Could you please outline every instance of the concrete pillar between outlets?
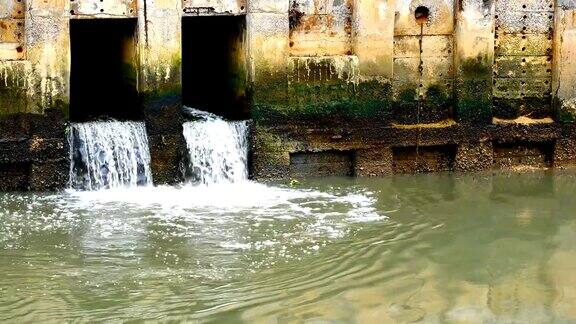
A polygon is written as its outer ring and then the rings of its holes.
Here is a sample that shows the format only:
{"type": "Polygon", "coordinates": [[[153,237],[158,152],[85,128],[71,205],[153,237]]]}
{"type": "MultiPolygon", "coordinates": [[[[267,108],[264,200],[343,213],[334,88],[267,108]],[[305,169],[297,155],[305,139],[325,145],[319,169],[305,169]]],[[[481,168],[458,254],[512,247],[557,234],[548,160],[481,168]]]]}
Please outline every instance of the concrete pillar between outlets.
{"type": "Polygon", "coordinates": [[[576,121],[576,2],[567,0],[559,0],[555,9],[554,43],[553,66],[552,91],[557,120],[564,123],[572,123],[576,121]]]}
{"type": "Polygon", "coordinates": [[[458,1],[459,5],[456,12],[455,45],[456,110],[456,116],[459,122],[482,124],[487,124],[491,122],[492,112],[492,95],[493,83],[492,79],[494,59],[494,27],[495,1],[471,0],[469,1],[458,1]]]}

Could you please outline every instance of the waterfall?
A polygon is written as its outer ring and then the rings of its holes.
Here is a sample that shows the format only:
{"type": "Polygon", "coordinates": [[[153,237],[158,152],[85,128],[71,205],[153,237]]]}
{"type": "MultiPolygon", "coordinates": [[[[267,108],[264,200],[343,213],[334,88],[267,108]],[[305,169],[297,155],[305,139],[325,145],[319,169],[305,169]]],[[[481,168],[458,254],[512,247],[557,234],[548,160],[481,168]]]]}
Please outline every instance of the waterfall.
{"type": "Polygon", "coordinates": [[[152,179],[150,165],[150,155],[146,131],[144,123],[138,122],[127,122],[106,121],[102,122],[75,123],[71,125],[69,137],[71,166],[70,171],[70,186],[75,189],[94,190],[135,186],[152,185],[152,179]]]}
{"type": "Polygon", "coordinates": [[[216,115],[194,109],[187,108],[186,112],[199,120],[184,123],[183,129],[188,151],[188,162],[185,169],[186,175],[192,182],[206,185],[220,183],[235,183],[247,180],[248,176],[247,166],[248,148],[248,121],[226,121],[216,115]]]}

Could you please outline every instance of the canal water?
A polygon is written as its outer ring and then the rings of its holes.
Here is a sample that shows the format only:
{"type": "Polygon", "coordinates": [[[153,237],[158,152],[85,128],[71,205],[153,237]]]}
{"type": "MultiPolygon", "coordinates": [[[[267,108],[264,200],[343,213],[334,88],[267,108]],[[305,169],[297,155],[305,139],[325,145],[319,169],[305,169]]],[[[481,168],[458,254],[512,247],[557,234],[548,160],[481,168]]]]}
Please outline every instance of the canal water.
{"type": "Polygon", "coordinates": [[[333,178],[286,183],[258,184],[249,182],[159,187],[118,188],[102,191],[68,191],[56,194],[0,193],[0,321],[14,322],[37,321],[176,320],[223,323],[301,323],[468,322],[576,322],[576,171],[540,171],[521,174],[500,173],[412,175],[373,179],[333,178]]]}

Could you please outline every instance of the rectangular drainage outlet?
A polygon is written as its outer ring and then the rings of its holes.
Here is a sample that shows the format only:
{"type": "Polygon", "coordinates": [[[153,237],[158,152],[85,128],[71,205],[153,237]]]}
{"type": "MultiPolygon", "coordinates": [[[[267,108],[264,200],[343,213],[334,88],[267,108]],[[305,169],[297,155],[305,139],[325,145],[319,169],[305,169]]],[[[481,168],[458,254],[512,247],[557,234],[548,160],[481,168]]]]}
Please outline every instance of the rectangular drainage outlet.
{"type": "Polygon", "coordinates": [[[138,63],[137,40],[137,19],[72,19],[70,23],[71,61],[70,92],[70,119],[75,122],[81,122],[95,120],[102,118],[112,118],[122,120],[139,120],[142,116],[137,88],[138,63]]]}
{"type": "Polygon", "coordinates": [[[526,167],[543,168],[552,167],[553,147],[553,143],[551,142],[536,143],[532,142],[522,142],[520,143],[494,143],[494,166],[497,168],[505,169],[526,167]]]}
{"type": "Polygon", "coordinates": [[[353,152],[349,151],[325,151],[323,152],[299,152],[290,154],[290,175],[296,177],[312,177],[335,176],[353,176],[353,152]]]}
{"type": "Polygon", "coordinates": [[[250,115],[247,85],[248,79],[246,36],[246,15],[238,16],[196,17],[183,17],[182,22],[182,97],[184,105],[217,114],[228,119],[248,119],[250,115]]]}
{"type": "Polygon", "coordinates": [[[421,146],[417,148],[413,146],[409,147],[399,147],[393,148],[393,171],[400,174],[405,173],[432,172],[449,171],[453,169],[456,153],[456,145],[443,145],[441,146],[421,146]]]}

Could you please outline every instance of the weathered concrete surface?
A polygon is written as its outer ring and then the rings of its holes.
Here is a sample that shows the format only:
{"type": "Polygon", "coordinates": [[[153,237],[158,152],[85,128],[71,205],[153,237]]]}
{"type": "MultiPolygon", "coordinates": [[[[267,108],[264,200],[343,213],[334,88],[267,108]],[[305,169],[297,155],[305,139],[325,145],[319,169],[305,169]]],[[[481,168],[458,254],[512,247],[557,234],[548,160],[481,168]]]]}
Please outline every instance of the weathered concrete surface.
{"type": "Polygon", "coordinates": [[[54,188],[65,178],[49,170],[61,170],[67,157],[66,149],[52,149],[65,141],[65,127],[69,110],[70,72],[69,19],[138,18],[133,51],[126,62],[134,71],[152,149],[152,165],[155,179],[161,184],[180,180],[179,164],[184,154],[181,123],[182,71],[181,21],[184,16],[246,15],[246,49],[238,49],[237,59],[248,61],[248,84],[246,93],[254,120],[252,162],[253,176],[261,178],[287,176],[298,171],[291,165],[291,155],[307,161],[306,152],[333,157],[341,153],[349,158],[351,173],[360,176],[381,176],[395,172],[394,161],[409,161],[395,171],[478,170],[493,168],[495,159],[508,167],[517,164],[565,166],[575,162],[576,78],[576,3],[572,0],[285,0],[7,0],[0,2],[0,118],[6,130],[0,130],[0,173],[13,176],[3,188],[54,188]],[[546,163],[532,163],[543,156],[546,163]]]}
{"type": "Polygon", "coordinates": [[[48,111],[44,115],[32,114],[16,114],[0,116],[0,190],[51,190],[63,188],[67,185],[69,171],[68,150],[68,142],[66,138],[66,129],[64,125],[64,117],[61,111],[53,109],[48,111]]]}
{"type": "Polygon", "coordinates": [[[290,156],[295,154],[316,153],[326,151],[348,152],[354,156],[353,164],[354,174],[358,176],[380,176],[395,173],[404,173],[442,171],[477,171],[495,168],[508,168],[516,170],[574,165],[574,127],[553,123],[520,124],[516,123],[472,125],[452,123],[406,127],[390,126],[374,120],[334,119],[330,120],[312,121],[303,121],[275,127],[257,126],[252,136],[253,174],[255,178],[261,179],[294,177],[300,174],[296,167],[291,164],[290,156]]]}
{"type": "Polygon", "coordinates": [[[324,0],[313,1],[301,0],[296,0],[290,2],[290,54],[293,56],[318,56],[341,55],[351,55],[353,46],[352,41],[352,32],[353,0],[347,0],[342,1],[324,0]]]}
{"type": "Polygon", "coordinates": [[[288,78],[289,38],[288,1],[281,5],[272,5],[272,1],[262,1],[249,4],[249,12],[247,16],[247,25],[249,62],[252,93],[252,103],[253,115],[256,119],[264,118],[269,114],[279,111],[280,107],[286,106],[288,98],[288,78]]]}
{"type": "Polygon", "coordinates": [[[0,60],[21,60],[25,58],[25,10],[26,2],[23,0],[19,1],[3,1],[0,5],[0,60]]]}
{"type": "Polygon", "coordinates": [[[555,14],[556,18],[554,40],[554,55],[553,80],[552,86],[559,121],[564,122],[574,122],[576,115],[575,105],[576,89],[576,3],[573,1],[561,0],[556,7],[555,14]]]}
{"type": "Polygon", "coordinates": [[[201,16],[220,15],[238,15],[245,14],[247,9],[247,0],[182,0],[182,7],[185,15],[201,16]]]}
{"type": "Polygon", "coordinates": [[[392,44],[384,40],[377,40],[378,36],[388,33],[388,40],[393,40],[386,25],[394,13],[386,1],[376,3],[368,2],[323,0],[319,1],[294,1],[272,4],[271,0],[249,2],[248,21],[248,42],[251,71],[253,115],[256,120],[267,122],[278,120],[332,115],[385,117],[390,111],[389,107],[391,98],[390,83],[392,72],[391,52],[392,44]],[[378,14],[369,11],[376,8],[378,14]],[[362,25],[362,32],[356,33],[362,25]]]}
{"type": "MultiPolygon", "coordinates": [[[[572,163],[572,126],[563,127],[558,121],[571,122],[576,114],[574,48],[574,1],[461,0],[428,1],[424,0],[369,1],[356,0],[342,14],[352,13],[350,40],[353,45],[348,53],[348,39],[339,24],[329,25],[319,18],[312,19],[318,12],[313,5],[323,5],[322,15],[333,17],[329,1],[293,2],[289,10],[290,33],[283,37],[291,42],[289,54],[277,57],[279,70],[284,72],[283,57],[288,57],[288,104],[281,100],[266,106],[267,114],[255,110],[256,130],[254,135],[254,176],[263,178],[295,174],[289,155],[327,151],[354,152],[356,175],[384,175],[407,168],[394,167],[394,151],[415,165],[409,172],[451,169],[465,171],[480,170],[498,167],[566,165],[572,163]],[[361,109],[368,99],[360,98],[361,103],[351,104],[367,79],[372,82],[372,97],[379,97],[377,109],[361,109]],[[323,45],[329,37],[331,31],[335,41],[330,48],[323,45]],[[505,124],[492,124],[493,117],[508,119],[505,124]],[[303,40],[315,39],[318,47],[306,46],[303,40]],[[336,65],[354,73],[337,73],[336,65]],[[423,152],[423,162],[419,164],[416,152],[423,152]],[[377,151],[380,158],[363,158],[377,151]],[[546,152],[537,155],[534,147],[546,152]],[[500,162],[494,165],[496,153],[500,162]]],[[[276,92],[283,93],[284,82],[274,83],[276,92]]],[[[254,60],[260,55],[252,51],[254,60]]]]}
{"type": "Polygon", "coordinates": [[[138,90],[142,98],[144,116],[146,123],[151,152],[153,178],[156,184],[168,184],[181,181],[180,163],[183,155],[184,142],[182,131],[181,61],[181,32],[182,0],[138,0],[138,28],[139,78],[138,90]]]}
{"type": "Polygon", "coordinates": [[[453,0],[433,1],[423,1],[396,1],[396,18],[394,28],[394,79],[393,83],[394,99],[394,120],[400,123],[407,124],[427,123],[436,122],[453,116],[453,76],[454,68],[453,64],[454,42],[453,38],[454,26],[454,4],[453,0]],[[419,7],[427,9],[428,16],[419,21],[416,17],[416,11],[419,7]]]}
{"type": "MultiPolygon", "coordinates": [[[[108,0],[104,1],[86,0],[10,0],[7,5],[4,0],[0,7],[0,22],[5,18],[12,22],[21,19],[24,29],[20,39],[15,39],[13,29],[6,32],[0,28],[0,108],[0,118],[7,120],[44,120],[43,126],[47,130],[59,128],[62,132],[47,132],[39,127],[33,131],[27,127],[16,140],[9,136],[0,136],[0,140],[13,150],[4,152],[0,158],[5,160],[7,170],[18,170],[22,174],[21,189],[63,188],[66,184],[67,176],[52,171],[67,164],[68,154],[67,149],[52,152],[52,156],[33,158],[36,154],[28,143],[34,139],[38,143],[66,142],[65,128],[69,109],[70,55],[69,19],[138,18],[138,39],[131,40],[138,45],[125,55],[133,59],[123,63],[131,66],[136,74],[138,90],[142,98],[144,114],[150,134],[153,153],[153,171],[160,184],[180,180],[178,168],[182,154],[180,149],[183,145],[181,128],[180,71],[180,41],[181,1],[155,0],[108,0]],[[21,53],[18,57],[5,49],[15,48],[15,40],[22,48],[21,53]],[[60,116],[54,119],[51,115],[60,116]]],[[[7,126],[12,132],[17,126],[7,126]]],[[[96,88],[94,95],[106,95],[97,93],[96,88]]]]}
{"type": "Polygon", "coordinates": [[[495,29],[495,59],[494,70],[495,80],[494,95],[495,99],[494,112],[495,116],[512,119],[521,116],[529,116],[535,118],[540,118],[552,115],[552,71],[553,49],[554,5],[552,0],[543,1],[539,0],[524,1],[510,0],[496,0],[495,29]]]}
{"type": "Polygon", "coordinates": [[[137,17],[137,0],[99,1],[101,0],[70,0],[70,12],[71,18],[129,18],[137,17]]]}
{"type": "Polygon", "coordinates": [[[68,111],[68,68],[69,54],[68,41],[67,1],[11,0],[0,3],[0,166],[0,186],[1,190],[34,190],[55,189],[64,187],[67,180],[68,168],[68,153],[65,129],[64,125],[68,111]]]}
{"type": "Polygon", "coordinates": [[[494,61],[494,17],[495,5],[493,1],[481,1],[469,0],[462,1],[457,11],[457,15],[455,35],[456,49],[455,55],[456,75],[455,81],[456,87],[456,116],[460,122],[489,124],[492,116],[492,82],[492,65],[494,61]]]}
{"type": "Polygon", "coordinates": [[[354,3],[353,20],[353,53],[358,57],[359,61],[360,82],[365,82],[376,81],[380,83],[390,83],[393,73],[393,63],[394,9],[394,0],[358,0],[354,3]]]}

